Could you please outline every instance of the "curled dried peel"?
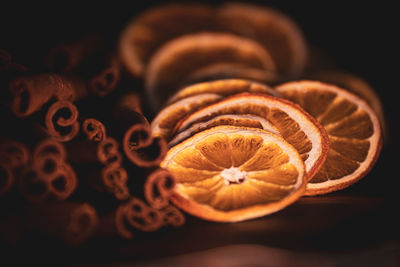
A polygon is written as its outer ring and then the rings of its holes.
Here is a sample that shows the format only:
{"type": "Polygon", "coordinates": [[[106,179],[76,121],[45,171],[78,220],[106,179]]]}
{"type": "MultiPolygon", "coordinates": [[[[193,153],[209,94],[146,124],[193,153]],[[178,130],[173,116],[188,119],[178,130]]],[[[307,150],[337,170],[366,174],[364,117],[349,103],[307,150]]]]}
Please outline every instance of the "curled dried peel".
{"type": "Polygon", "coordinates": [[[189,128],[196,123],[205,122],[217,116],[227,114],[243,115],[248,114],[254,115],[265,119],[271,123],[279,132],[284,139],[298,150],[304,160],[309,178],[313,177],[325,160],[328,152],[329,142],[326,132],[320,124],[300,107],[292,102],[267,95],[259,94],[242,93],[232,96],[213,104],[207,106],[193,113],[182,120],[176,128],[175,134],[179,134],[189,128]]]}
{"type": "Polygon", "coordinates": [[[304,163],[296,150],[282,138],[266,131],[244,127],[224,126],[218,126],[201,132],[170,149],[161,165],[173,174],[177,182],[175,192],[171,198],[174,204],[187,212],[208,220],[227,222],[239,221],[263,216],[277,211],[294,202],[303,194],[307,180],[304,163]]]}
{"type": "Polygon", "coordinates": [[[323,165],[318,173],[312,178],[307,187],[306,195],[314,195],[327,193],[345,188],[356,182],[366,175],[375,163],[380,153],[382,142],[380,121],[377,116],[370,106],[362,99],[345,90],[333,85],[328,84],[315,81],[298,81],[286,83],[276,87],[276,90],[285,97],[299,104],[319,121],[326,130],[331,144],[326,161],[323,165]]]}

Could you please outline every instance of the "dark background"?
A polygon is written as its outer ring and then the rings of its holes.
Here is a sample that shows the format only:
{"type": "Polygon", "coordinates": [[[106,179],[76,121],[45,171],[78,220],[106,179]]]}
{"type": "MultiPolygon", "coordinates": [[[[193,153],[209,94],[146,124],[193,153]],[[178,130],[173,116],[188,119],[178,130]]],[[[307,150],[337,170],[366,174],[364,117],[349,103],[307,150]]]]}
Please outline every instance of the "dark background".
{"type": "MultiPolygon", "coordinates": [[[[334,236],[345,228],[347,223],[357,229],[357,235],[373,236],[353,244],[349,249],[360,247],[365,240],[367,246],[375,246],[395,239],[398,248],[399,233],[398,229],[399,193],[398,181],[400,177],[398,160],[399,112],[400,103],[397,91],[399,90],[398,55],[399,47],[395,43],[398,33],[399,21],[395,6],[382,1],[250,1],[266,4],[277,8],[295,19],[302,29],[309,43],[322,49],[333,59],[338,68],[358,75],[370,83],[382,100],[389,128],[389,137],[373,170],[360,182],[340,193],[376,197],[385,201],[374,213],[353,221],[342,223],[341,227],[326,235],[326,241],[321,237],[306,249],[314,251],[319,245],[328,249],[339,247],[328,242],[340,242],[340,238],[334,236]]],[[[10,52],[15,62],[21,63],[31,69],[41,70],[45,53],[56,43],[72,41],[91,32],[100,32],[108,41],[110,48],[114,46],[120,31],[129,20],[146,8],[171,1],[145,1],[138,3],[131,1],[80,2],[55,1],[50,4],[38,3],[2,3],[0,13],[0,48],[10,52]]],[[[210,248],[219,244],[229,244],[229,239],[225,243],[214,240],[225,236],[211,235],[210,240],[190,249],[190,241],[186,247],[187,252],[210,248]]],[[[236,242],[255,242],[275,247],[276,242],[269,242],[268,238],[256,238],[257,233],[253,233],[253,238],[244,236],[244,231],[239,237],[231,239],[236,242]]],[[[152,247],[152,243],[158,243],[156,249],[162,250],[162,242],[166,242],[166,237],[161,234],[161,239],[156,235],[149,235],[143,238],[148,239],[144,246],[152,247]]],[[[205,224],[205,233],[215,233],[223,229],[220,225],[205,224]]],[[[180,235],[192,233],[199,230],[193,227],[180,232],[180,235]]],[[[280,247],[297,247],[289,241],[290,245],[279,244],[280,247]]],[[[153,256],[170,256],[167,252],[162,252],[153,256]]],[[[216,4],[224,1],[201,1],[216,4]]],[[[132,250],[141,245],[133,243],[132,250]]],[[[176,254],[178,249],[169,249],[176,254]]],[[[181,243],[176,247],[184,247],[181,243]]],[[[177,240],[185,240],[178,237],[177,240]]]]}
{"type": "MultiPolygon", "coordinates": [[[[303,31],[309,43],[320,48],[333,58],[338,67],[358,75],[367,80],[376,90],[383,101],[388,117],[398,114],[395,103],[396,84],[397,76],[398,47],[395,43],[397,32],[400,25],[395,6],[387,1],[320,1],[245,1],[264,4],[275,7],[295,19],[303,31]]],[[[42,67],[44,54],[56,43],[72,41],[92,32],[101,33],[108,41],[110,46],[115,45],[119,33],[129,20],[147,8],[157,5],[174,1],[138,1],[138,3],[121,1],[58,1],[45,4],[41,2],[29,3],[14,1],[10,3],[4,2],[1,9],[0,24],[1,35],[0,48],[7,50],[12,54],[14,61],[38,69],[42,67]]],[[[197,1],[206,3],[217,4],[228,1],[197,1]]]]}
{"type": "MultiPolygon", "coordinates": [[[[379,161],[385,162],[383,169],[385,176],[371,186],[372,190],[381,190],[383,195],[388,190],[397,195],[397,187],[390,185],[400,177],[396,172],[398,140],[398,114],[399,98],[397,93],[399,86],[399,75],[398,71],[399,47],[395,42],[400,24],[394,5],[390,5],[384,1],[364,1],[360,3],[356,1],[249,1],[264,4],[277,8],[292,17],[299,25],[303,31],[310,45],[317,47],[329,55],[339,69],[355,74],[363,78],[371,85],[382,100],[385,113],[387,117],[390,138],[386,143],[385,151],[379,161]]],[[[123,27],[135,16],[147,8],[172,1],[144,1],[140,3],[126,3],[122,1],[115,1],[103,3],[90,1],[72,2],[62,1],[46,4],[38,2],[28,4],[21,2],[6,3],[2,5],[0,20],[1,33],[0,49],[4,49],[10,52],[15,62],[25,65],[32,70],[40,71],[43,67],[43,58],[47,51],[56,44],[64,42],[71,42],[90,33],[100,33],[106,40],[112,50],[116,44],[118,36],[123,27]]],[[[206,3],[219,4],[225,1],[201,1],[206,3]]]]}

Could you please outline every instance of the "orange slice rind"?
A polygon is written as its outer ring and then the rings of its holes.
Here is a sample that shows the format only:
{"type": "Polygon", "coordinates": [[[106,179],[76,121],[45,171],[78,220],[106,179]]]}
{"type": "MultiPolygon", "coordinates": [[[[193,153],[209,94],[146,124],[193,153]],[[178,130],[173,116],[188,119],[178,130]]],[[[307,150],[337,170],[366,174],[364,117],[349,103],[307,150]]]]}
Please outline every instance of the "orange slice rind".
{"type": "Polygon", "coordinates": [[[280,135],[278,129],[270,122],[262,117],[250,115],[223,114],[225,115],[220,115],[213,118],[208,121],[196,123],[193,124],[187,129],[174,136],[174,137],[169,143],[169,148],[177,144],[199,132],[214,127],[224,125],[236,126],[262,129],[277,135],[280,135]]]}
{"type": "Polygon", "coordinates": [[[246,66],[248,65],[237,63],[230,63],[222,62],[208,65],[195,70],[186,77],[183,83],[188,84],[193,84],[202,82],[207,81],[211,81],[215,80],[236,78],[237,79],[245,79],[265,83],[271,83],[278,79],[277,73],[275,71],[271,72],[262,69],[246,66]]]}
{"type": "Polygon", "coordinates": [[[226,96],[244,92],[255,93],[259,93],[271,95],[276,96],[280,96],[278,92],[277,92],[267,85],[262,83],[255,82],[250,80],[242,79],[222,79],[218,80],[198,83],[184,87],[174,94],[168,101],[168,103],[172,103],[176,101],[187,97],[205,93],[214,93],[219,95],[226,96]]]}

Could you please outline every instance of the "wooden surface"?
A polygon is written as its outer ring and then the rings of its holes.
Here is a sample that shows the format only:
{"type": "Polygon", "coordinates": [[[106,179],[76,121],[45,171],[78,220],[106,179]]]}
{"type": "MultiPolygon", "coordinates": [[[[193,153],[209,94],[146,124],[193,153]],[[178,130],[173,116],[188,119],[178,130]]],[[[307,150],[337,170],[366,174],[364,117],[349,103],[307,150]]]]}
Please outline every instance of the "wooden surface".
{"type": "Polygon", "coordinates": [[[152,263],[159,265],[176,262],[176,266],[185,266],[187,257],[197,259],[205,257],[209,259],[225,257],[227,250],[243,245],[246,252],[242,257],[237,256],[243,264],[250,263],[255,259],[261,260],[265,258],[265,254],[279,252],[278,254],[290,261],[302,260],[304,263],[325,262],[352,255],[346,259],[358,261],[363,259],[363,252],[371,260],[397,261],[400,250],[399,233],[398,229],[399,219],[393,215],[392,209],[394,205],[387,202],[385,198],[373,196],[361,196],[350,192],[317,197],[305,197],[289,207],[275,214],[246,222],[225,224],[204,221],[188,216],[186,224],[178,228],[164,228],[154,233],[145,233],[137,232],[132,240],[123,240],[119,238],[95,238],[84,246],[77,249],[66,248],[61,244],[31,238],[14,248],[10,247],[1,250],[18,261],[22,259],[17,255],[24,255],[34,262],[47,263],[63,259],[60,265],[90,264],[115,266],[116,263],[137,264],[144,265],[152,263]],[[298,259],[299,254],[307,256],[298,259]],[[257,248],[253,253],[251,248],[257,248]]]}

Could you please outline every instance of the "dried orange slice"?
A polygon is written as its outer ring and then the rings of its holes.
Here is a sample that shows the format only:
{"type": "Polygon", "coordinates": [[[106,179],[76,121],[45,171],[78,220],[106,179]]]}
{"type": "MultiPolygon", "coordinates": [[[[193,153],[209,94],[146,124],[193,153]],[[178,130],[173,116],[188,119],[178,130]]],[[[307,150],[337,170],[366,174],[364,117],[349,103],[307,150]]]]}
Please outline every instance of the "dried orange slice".
{"type": "Polygon", "coordinates": [[[284,76],[295,77],[302,73],[307,63],[307,46],[305,38],[297,24],[291,18],[277,10],[265,6],[240,3],[228,3],[221,6],[218,12],[218,20],[224,29],[230,32],[256,40],[268,50],[273,58],[277,66],[278,72],[284,76]]]}
{"type": "Polygon", "coordinates": [[[278,130],[280,135],[289,143],[297,149],[305,163],[307,173],[310,180],[325,161],[329,146],[329,141],[326,133],[322,126],[311,116],[295,103],[282,99],[268,95],[251,93],[242,93],[227,98],[218,102],[204,107],[182,119],[176,128],[175,133],[179,133],[189,128],[196,123],[207,121],[217,116],[225,114],[250,114],[258,116],[267,120],[278,130]]]}
{"type": "Polygon", "coordinates": [[[272,123],[265,119],[261,117],[253,115],[244,115],[226,114],[224,115],[220,115],[213,118],[208,121],[196,123],[192,124],[189,128],[181,132],[175,136],[169,143],[169,147],[175,146],[175,145],[192,136],[197,133],[216,126],[225,125],[245,127],[262,129],[275,134],[280,135],[278,130],[272,123]]]}
{"type": "Polygon", "coordinates": [[[281,96],[277,92],[270,87],[268,85],[248,80],[240,79],[222,79],[220,80],[198,83],[185,87],[181,89],[169,99],[168,103],[172,103],[180,99],[200,94],[209,93],[213,93],[218,94],[223,96],[227,96],[235,94],[244,92],[257,93],[261,93],[276,96],[281,96]]]}
{"type": "Polygon", "coordinates": [[[383,106],[379,97],[372,87],[363,79],[353,74],[348,73],[340,71],[319,71],[306,76],[312,80],[316,80],[336,85],[353,93],[364,99],[374,110],[378,116],[381,123],[382,128],[385,138],[387,133],[383,106]]]}
{"type": "MultiPolygon", "coordinates": [[[[173,130],[181,119],[199,109],[200,108],[215,102],[228,95],[240,92],[255,92],[267,94],[280,95],[269,86],[247,80],[235,79],[228,79],[226,80],[220,80],[209,82],[200,83],[183,88],[168,101],[168,105],[157,114],[151,123],[151,126],[154,136],[159,136],[164,138],[168,141],[171,139],[173,130]]],[[[242,118],[240,121],[245,122],[242,118]]],[[[240,125],[239,123],[234,125],[240,125]]]]}
{"type": "Polygon", "coordinates": [[[192,84],[206,81],[210,81],[214,80],[235,78],[252,80],[264,83],[270,83],[277,80],[277,74],[274,72],[268,72],[259,68],[249,67],[243,64],[235,63],[227,63],[218,63],[205,66],[196,70],[186,77],[184,81],[185,84],[192,84]]]}
{"type": "Polygon", "coordinates": [[[308,184],[306,194],[311,195],[322,194],[342,189],[347,187],[364,177],[374,164],[380,152],[382,142],[381,133],[381,129],[378,117],[373,110],[364,100],[349,92],[333,85],[315,81],[297,81],[286,83],[275,87],[283,96],[299,104],[319,121],[325,128],[330,140],[330,149],[326,160],[320,170],[311,180],[308,184]]]}
{"type": "Polygon", "coordinates": [[[208,93],[204,93],[182,99],[162,109],[156,116],[151,123],[151,127],[153,136],[158,137],[162,137],[169,141],[172,131],[176,125],[182,118],[196,110],[202,107],[212,103],[216,102],[223,97],[217,94],[208,93]]]}
{"type": "Polygon", "coordinates": [[[193,4],[183,3],[181,4],[170,4],[148,9],[139,16],[134,18],[125,28],[121,33],[119,40],[119,58],[127,70],[134,76],[143,76],[148,62],[150,58],[159,47],[166,42],[174,38],[185,34],[215,29],[215,13],[214,8],[201,4],[193,4]]]}
{"type": "Polygon", "coordinates": [[[208,220],[224,222],[234,222],[263,216],[277,211],[287,206],[295,201],[304,193],[307,181],[304,163],[296,150],[281,137],[260,129],[229,126],[219,126],[201,132],[170,149],[160,167],[168,169],[176,179],[176,189],[170,200],[178,207],[191,214],[208,220]]]}
{"type": "Polygon", "coordinates": [[[149,63],[145,76],[145,81],[146,91],[152,109],[155,110],[160,107],[167,97],[171,96],[182,84],[183,80],[196,70],[203,67],[218,63],[239,63],[253,68],[257,68],[268,73],[275,71],[275,66],[271,57],[267,51],[255,41],[229,34],[219,33],[198,33],[185,35],[174,39],[162,46],[152,57],[149,63]]]}

